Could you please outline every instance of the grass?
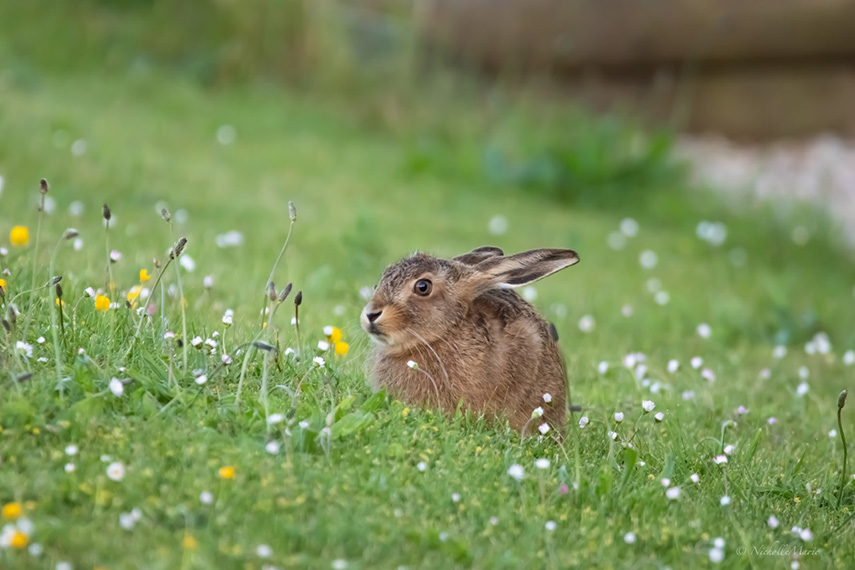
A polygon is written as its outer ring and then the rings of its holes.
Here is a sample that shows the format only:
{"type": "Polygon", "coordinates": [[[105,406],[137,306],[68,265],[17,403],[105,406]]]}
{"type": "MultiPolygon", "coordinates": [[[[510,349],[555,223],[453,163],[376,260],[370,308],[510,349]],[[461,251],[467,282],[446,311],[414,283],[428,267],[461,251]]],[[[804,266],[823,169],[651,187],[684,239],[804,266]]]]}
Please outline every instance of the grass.
{"type": "Polygon", "coordinates": [[[1,246],[9,248],[6,300],[47,279],[51,248],[69,225],[81,232],[82,250],[62,241],[54,267],[62,275],[64,332],[59,335],[64,395],[58,393],[51,325],[51,288],[19,296],[18,332],[28,319],[32,358],[16,357],[13,335],[0,336],[0,504],[20,503],[42,553],[0,549],[0,567],[53,568],[62,560],[78,568],[556,568],[670,568],[713,566],[718,536],[724,539],[722,567],[847,567],[855,552],[852,519],[855,501],[850,473],[837,508],[843,449],[835,436],[838,392],[852,383],[854,369],[840,358],[855,346],[852,258],[821,221],[795,211],[786,217],[757,204],[722,204],[712,194],[688,192],[679,180],[604,209],[594,200],[573,204],[489,176],[484,150],[508,143],[524,150],[546,132],[598,127],[579,115],[522,105],[389,99],[369,105],[260,87],[234,87],[212,92],[154,71],[139,75],[8,76],[0,85],[1,246]],[[374,284],[385,265],[417,248],[450,256],[488,243],[512,252],[546,246],[575,248],[583,263],[537,284],[534,304],[557,325],[566,359],[572,398],[591,422],[582,430],[573,416],[566,440],[521,438],[503,426],[464,416],[447,417],[372,394],[363,371],[368,342],[359,329],[360,289],[374,284]],[[158,313],[149,324],[124,306],[99,312],[83,289],[107,287],[102,203],[112,208],[110,247],[124,254],[112,267],[116,302],[135,284],[143,267],[157,279],[153,258],[161,260],[165,291],[177,286],[174,269],[164,266],[176,237],[185,236],[195,270],[181,269],[187,316],[187,337],[214,338],[234,358],[230,366],[194,347],[186,371],[175,340],[163,340],[165,330],[181,336],[182,316],[177,296],[166,295],[165,329],[158,313]],[[295,289],[263,331],[258,327],[268,273],[289,231],[288,200],[298,207],[294,234],[274,278],[278,290],[291,281],[295,289]],[[38,178],[47,177],[55,210],[45,216],[34,277],[34,244],[16,249],[6,242],[12,225],[37,226],[38,178]],[[338,325],[351,349],[343,359],[327,354],[324,370],[311,364],[325,325],[338,325]],[[248,366],[239,406],[235,396],[246,345],[259,334],[280,352],[259,350],[248,366]],[[714,247],[694,235],[700,220],[721,220],[728,229],[725,245],[714,247]],[[641,230],[617,251],[606,244],[626,216],[637,220],[641,230]],[[803,348],[820,331],[831,339],[831,353],[809,355],[803,348]],[[267,425],[260,390],[263,378],[269,383],[268,411],[286,415],[282,423],[267,425]],[[216,237],[233,229],[244,235],[240,248],[218,248],[216,237]],[[296,291],[301,290],[301,346],[290,321],[296,291]],[[626,354],[644,352],[647,374],[623,366],[626,354]],[[216,142],[221,125],[233,125],[237,138],[228,146],[216,142]],[[489,234],[489,221],[499,214],[509,221],[505,234],[489,234]],[[118,460],[127,470],[121,482],[108,479],[107,465],[118,460]],[[717,379],[711,383],[688,363],[697,355],[717,379]],[[803,226],[812,238],[802,246],[790,238],[793,226],[803,226]],[[808,392],[797,396],[800,366],[808,368],[808,392]],[[158,212],[165,204],[174,216],[175,238],[158,212]],[[644,249],[658,254],[654,269],[638,264],[644,249]],[[641,400],[653,400],[662,422],[642,412],[641,400]],[[666,499],[663,477],[682,490],[677,500],[666,499]],[[670,298],[666,305],[654,301],[654,278],[670,298]],[[728,444],[736,447],[724,466],[712,462],[728,444]],[[119,520],[135,509],[140,515],[130,531],[119,520]],[[112,378],[127,380],[119,398],[109,389],[112,378]],[[507,474],[514,463],[526,471],[520,482],[507,474]],[[581,333],[578,322],[592,315],[593,331],[581,333]],[[812,531],[810,541],[790,532],[794,525],[812,531]],[[299,361],[284,356],[286,346],[301,349],[299,361]],[[70,147],[85,140],[86,153],[73,157],[70,147]],[[696,334],[700,323],[711,325],[710,339],[696,334]],[[779,343],[789,349],[781,360],[771,356],[779,343]],[[235,310],[232,327],[221,322],[228,308],[235,310]],[[271,546],[270,558],[259,557],[259,544],[271,546]],[[665,370],[670,359],[681,362],[676,374],[665,370]],[[546,470],[534,467],[537,457],[551,460],[546,470]],[[289,415],[299,379],[302,391],[289,415]],[[83,213],[68,213],[77,200],[83,213]]]}

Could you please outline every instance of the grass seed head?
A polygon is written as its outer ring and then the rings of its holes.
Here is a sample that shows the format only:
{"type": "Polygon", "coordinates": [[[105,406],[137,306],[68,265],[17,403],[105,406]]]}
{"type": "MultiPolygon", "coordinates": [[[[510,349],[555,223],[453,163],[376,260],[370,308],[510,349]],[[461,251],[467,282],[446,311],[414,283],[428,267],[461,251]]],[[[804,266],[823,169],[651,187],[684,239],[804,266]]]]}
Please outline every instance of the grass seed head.
{"type": "Polygon", "coordinates": [[[49,190],[49,186],[47,180],[45,179],[41,179],[40,182],[40,193],[43,195],[47,194],[49,190]]]}
{"type": "Polygon", "coordinates": [[[292,223],[296,222],[297,216],[297,214],[296,207],[292,201],[289,201],[288,205],[289,211],[289,217],[292,223]]]}
{"type": "Polygon", "coordinates": [[[294,299],[294,302],[296,306],[300,306],[302,302],[302,291],[298,291],[294,299]]]}
{"type": "Polygon", "coordinates": [[[164,221],[168,223],[170,223],[172,219],[172,218],[171,214],[167,208],[162,208],[161,211],[161,215],[164,221]]]}
{"type": "Polygon", "coordinates": [[[109,207],[106,203],[104,203],[102,209],[102,214],[104,219],[108,221],[111,219],[111,211],[109,207]]]}
{"type": "Polygon", "coordinates": [[[187,243],[187,238],[182,237],[174,246],[170,254],[170,259],[178,258],[183,251],[187,243]]]}
{"type": "Polygon", "coordinates": [[[69,240],[73,239],[77,237],[78,237],[79,233],[75,228],[68,228],[67,230],[66,228],[64,235],[64,239],[69,240]]]}
{"type": "Polygon", "coordinates": [[[279,295],[278,300],[280,303],[285,301],[290,293],[292,289],[292,283],[288,283],[279,295]]]}
{"type": "Polygon", "coordinates": [[[270,300],[272,301],[276,301],[277,299],[277,294],[274,282],[273,281],[269,281],[267,285],[267,292],[270,300]]]}

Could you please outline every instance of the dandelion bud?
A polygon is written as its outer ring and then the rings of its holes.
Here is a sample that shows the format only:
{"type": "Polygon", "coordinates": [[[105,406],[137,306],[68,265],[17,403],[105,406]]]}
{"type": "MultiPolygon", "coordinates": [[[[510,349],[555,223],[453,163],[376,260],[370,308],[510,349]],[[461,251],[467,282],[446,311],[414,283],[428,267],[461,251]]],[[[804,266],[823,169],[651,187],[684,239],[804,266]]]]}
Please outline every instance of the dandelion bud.
{"type": "Polygon", "coordinates": [[[269,298],[272,301],[276,301],[277,297],[277,293],[275,287],[275,285],[273,281],[269,281],[267,286],[267,290],[269,298]]]}
{"type": "Polygon", "coordinates": [[[302,291],[298,291],[298,292],[295,297],[294,302],[296,306],[300,306],[302,302],[302,291]]]}
{"type": "Polygon", "coordinates": [[[289,211],[289,217],[292,223],[297,221],[296,220],[297,214],[295,204],[291,201],[290,200],[288,205],[289,211]]]}
{"type": "Polygon", "coordinates": [[[111,211],[107,203],[103,204],[102,213],[104,219],[108,221],[111,219],[111,211]]]}
{"type": "Polygon", "coordinates": [[[167,208],[162,208],[161,211],[161,215],[164,221],[168,223],[170,223],[172,219],[172,218],[171,214],[167,208]]]}
{"type": "Polygon", "coordinates": [[[282,291],[279,296],[278,300],[280,303],[285,301],[292,289],[292,284],[288,283],[284,289],[282,291]]]}
{"type": "Polygon", "coordinates": [[[44,195],[48,193],[49,189],[48,183],[46,179],[41,179],[40,182],[40,192],[43,196],[44,195]]]}
{"type": "Polygon", "coordinates": [[[848,390],[844,390],[839,394],[837,403],[838,407],[838,409],[842,409],[844,407],[848,392],[846,391],[848,390]]]}
{"type": "Polygon", "coordinates": [[[58,282],[55,286],[56,294],[57,298],[60,299],[62,298],[63,292],[60,284],[58,282]]]}
{"type": "Polygon", "coordinates": [[[64,239],[69,240],[76,238],[79,234],[79,232],[74,228],[68,228],[67,230],[66,228],[64,235],[64,239]]]}

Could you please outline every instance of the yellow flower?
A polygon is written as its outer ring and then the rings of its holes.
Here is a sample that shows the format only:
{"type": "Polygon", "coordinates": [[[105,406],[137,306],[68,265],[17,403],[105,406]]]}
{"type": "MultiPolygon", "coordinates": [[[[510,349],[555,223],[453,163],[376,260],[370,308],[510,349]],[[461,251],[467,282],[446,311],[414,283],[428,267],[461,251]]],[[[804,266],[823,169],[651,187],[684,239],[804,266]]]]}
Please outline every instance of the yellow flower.
{"type": "Polygon", "coordinates": [[[22,507],[20,503],[14,502],[13,503],[9,503],[3,506],[2,511],[2,517],[5,518],[14,520],[18,518],[22,513],[22,507]]]}
{"type": "Polygon", "coordinates": [[[147,282],[150,278],[150,276],[146,269],[141,269],[140,272],[140,282],[143,283],[147,282]]]}
{"type": "Polygon", "coordinates": [[[95,301],[95,306],[96,310],[103,311],[107,311],[110,307],[110,299],[103,295],[97,295],[95,301]]]}
{"type": "Polygon", "coordinates": [[[218,473],[220,478],[225,479],[234,479],[235,475],[235,470],[234,466],[225,466],[220,468],[218,473]]]}
{"type": "Polygon", "coordinates": [[[28,245],[29,241],[29,229],[25,226],[14,226],[11,231],[10,236],[10,241],[12,245],[19,246],[24,246],[28,245]]]}
{"type": "Polygon", "coordinates": [[[185,535],[183,539],[183,547],[188,550],[194,550],[197,548],[198,544],[197,540],[191,535],[185,535]]]}
{"type": "Polygon", "coordinates": [[[0,287],[4,288],[5,290],[6,286],[6,280],[1,278],[0,279],[0,287]]]}
{"type": "Polygon", "coordinates": [[[26,547],[28,543],[28,536],[24,533],[17,529],[12,535],[10,543],[11,546],[16,549],[22,549],[26,547]]]}
{"type": "Polygon", "coordinates": [[[403,417],[407,417],[410,411],[411,410],[407,407],[405,407],[402,411],[402,415],[403,417]]]}
{"type": "Polygon", "coordinates": [[[56,302],[57,306],[65,306],[65,302],[58,298],[57,297],[56,302]]]}
{"type": "Polygon", "coordinates": [[[141,292],[142,288],[138,285],[131,288],[127,294],[127,300],[133,304],[139,296],[141,292]]]}
{"type": "Polygon", "coordinates": [[[338,343],[342,338],[342,334],[341,330],[337,327],[333,326],[328,326],[323,329],[329,341],[334,344],[338,343]]]}
{"type": "Polygon", "coordinates": [[[349,344],[344,342],[336,342],[335,345],[335,353],[340,356],[346,356],[349,350],[349,344]]]}

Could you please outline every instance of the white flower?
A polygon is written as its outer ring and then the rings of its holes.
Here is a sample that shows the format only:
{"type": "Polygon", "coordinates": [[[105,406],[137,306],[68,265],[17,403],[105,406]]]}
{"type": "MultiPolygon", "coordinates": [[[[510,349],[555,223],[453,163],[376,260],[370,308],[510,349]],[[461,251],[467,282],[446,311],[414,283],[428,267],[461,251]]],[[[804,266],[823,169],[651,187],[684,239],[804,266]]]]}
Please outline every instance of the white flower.
{"type": "Polygon", "coordinates": [[[320,351],[324,352],[330,349],[330,344],[326,341],[322,340],[318,342],[317,347],[320,351]]]}
{"type": "Polygon", "coordinates": [[[29,344],[19,340],[16,343],[16,350],[17,354],[26,358],[31,358],[33,354],[33,347],[29,344]]]}
{"type": "Polygon", "coordinates": [[[319,368],[324,368],[325,366],[325,361],[322,357],[318,356],[319,357],[314,357],[313,360],[314,365],[318,367],[319,368]]]}
{"type": "Polygon", "coordinates": [[[299,427],[304,430],[308,429],[310,425],[308,421],[304,420],[301,420],[298,424],[299,427]]]}
{"type": "Polygon", "coordinates": [[[71,473],[75,471],[76,467],[74,463],[69,463],[65,464],[64,469],[66,473],[71,473]]]}
{"type": "Polygon", "coordinates": [[[73,570],[72,566],[69,562],[61,561],[56,564],[55,570],[73,570]]]}
{"type": "Polygon", "coordinates": [[[125,476],[126,471],[124,465],[120,462],[114,462],[109,464],[106,471],[108,477],[112,480],[117,482],[122,481],[125,476]]]}
{"type": "Polygon", "coordinates": [[[671,487],[666,490],[666,497],[670,500],[675,500],[679,498],[681,491],[680,487],[671,487]]]}
{"type": "Polygon", "coordinates": [[[166,340],[174,339],[175,337],[175,333],[170,331],[165,333],[164,333],[163,337],[165,341],[166,340]]]}
{"type": "Polygon", "coordinates": [[[668,304],[670,300],[670,296],[668,292],[663,290],[664,291],[658,291],[654,296],[654,301],[658,304],[663,306],[668,304]]]}
{"type": "Polygon", "coordinates": [[[774,515],[770,515],[767,520],[767,524],[769,528],[774,529],[778,528],[779,524],[779,520],[774,515]]]}
{"type": "Polygon", "coordinates": [[[518,481],[520,481],[524,478],[525,474],[524,469],[521,465],[517,464],[512,464],[509,468],[507,472],[510,477],[518,481]]]}
{"type": "Polygon", "coordinates": [[[621,313],[624,317],[628,318],[628,317],[632,316],[633,312],[633,308],[632,305],[626,304],[622,306],[621,313]]]}
{"type": "Polygon", "coordinates": [[[533,419],[542,417],[544,412],[543,408],[539,406],[533,410],[531,416],[533,419]]]}
{"type": "Polygon", "coordinates": [[[657,422],[662,422],[664,419],[664,413],[660,412],[659,412],[654,415],[654,420],[657,422]]]}
{"type": "Polygon", "coordinates": [[[33,543],[28,547],[28,551],[31,556],[36,557],[43,555],[43,546],[39,543],[33,543]]]}
{"type": "Polygon", "coordinates": [[[203,342],[203,339],[199,336],[195,336],[197,337],[192,338],[190,342],[192,346],[197,348],[201,346],[203,342]]]}
{"type": "Polygon", "coordinates": [[[700,323],[697,328],[697,334],[703,338],[706,339],[710,338],[711,334],[711,328],[709,324],[705,323],[700,323]]]}
{"type": "Polygon", "coordinates": [[[849,350],[844,353],[842,360],[843,364],[847,366],[852,366],[855,362],[855,351],[849,350]]]}
{"type": "Polygon", "coordinates": [[[730,505],[731,501],[731,498],[727,495],[723,495],[720,500],[720,504],[721,506],[725,506],[730,505]]]}
{"type": "Polygon", "coordinates": [[[546,435],[550,430],[550,426],[546,423],[542,423],[538,428],[538,430],[541,434],[546,435]]]}
{"type": "Polygon", "coordinates": [[[646,284],[647,288],[650,293],[655,293],[661,290],[661,280],[654,278],[648,279],[646,284]]]}
{"type": "Polygon", "coordinates": [[[508,229],[509,223],[506,217],[502,215],[495,215],[489,220],[488,227],[488,231],[493,235],[501,235],[505,233],[508,229]]]}
{"type": "Polygon", "coordinates": [[[812,532],[808,529],[802,529],[799,533],[799,537],[802,541],[807,542],[812,540],[813,536],[812,532]]]}
{"type": "Polygon", "coordinates": [[[124,387],[122,382],[118,378],[113,378],[109,384],[109,388],[112,393],[117,397],[121,397],[124,392],[124,387]]]}
{"type": "Polygon", "coordinates": [[[645,250],[641,252],[639,257],[639,261],[642,267],[646,269],[652,269],[657,266],[658,261],[658,257],[654,251],[650,250],[645,250]]]}
{"type": "Polygon", "coordinates": [[[716,537],[713,542],[714,547],[722,549],[725,547],[726,542],[725,542],[724,538],[720,537],[716,537]]]}
{"type": "Polygon", "coordinates": [[[122,528],[126,530],[132,530],[136,522],[137,522],[134,516],[130,513],[120,513],[119,518],[119,523],[122,528]]]}
{"type": "Polygon", "coordinates": [[[667,365],[667,371],[672,374],[677,372],[680,364],[678,360],[674,359],[670,359],[667,365]]]}
{"type": "Polygon", "coordinates": [[[206,504],[212,504],[214,501],[214,497],[212,493],[208,491],[202,491],[199,498],[201,503],[206,504]]]}
{"type": "Polygon", "coordinates": [[[691,390],[687,390],[683,392],[682,392],[681,396],[684,401],[688,401],[694,399],[695,395],[695,392],[691,390]]]}
{"type": "Polygon", "coordinates": [[[713,459],[714,463],[715,463],[719,465],[728,463],[728,460],[726,455],[718,455],[713,459]]]}
{"type": "Polygon", "coordinates": [[[584,428],[587,426],[589,422],[589,418],[586,416],[582,416],[579,420],[578,424],[580,428],[584,428]]]}
{"type": "Polygon", "coordinates": [[[603,375],[607,373],[609,368],[609,364],[605,361],[601,361],[598,365],[598,372],[603,375]]]}
{"type": "Polygon", "coordinates": [[[625,417],[623,412],[616,412],[614,415],[614,420],[616,423],[620,423],[624,420],[624,416],[625,417]]]}
{"type": "Polygon", "coordinates": [[[188,253],[183,253],[179,259],[180,264],[186,271],[191,272],[195,270],[196,264],[192,257],[188,253]]]}
{"type": "Polygon", "coordinates": [[[344,570],[348,567],[348,563],[347,560],[343,559],[335,559],[331,564],[332,569],[335,570],[344,570]]]}
{"type": "Polygon", "coordinates": [[[278,441],[272,440],[265,445],[265,450],[270,454],[274,455],[279,453],[281,445],[278,441]]]}
{"type": "Polygon", "coordinates": [[[723,450],[725,455],[730,456],[735,452],[736,448],[736,446],[730,444],[725,446],[723,450]]]}
{"type": "Polygon", "coordinates": [[[805,366],[801,366],[798,370],[799,379],[806,380],[810,377],[810,373],[809,369],[805,366]]]}
{"type": "Polygon", "coordinates": [[[550,467],[551,463],[549,459],[545,458],[539,458],[535,460],[535,467],[539,469],[547,469],[550,467]]]}
{"type": "Polygon", "coordinates": [[[407,363],[407,367],[413,370],[417,370],[419,369],[418,365],[415,361],[411,360],[410,359],[407,363]]]}
{"type": "Polygon", "coordinates": [[[553,398],[551,394],[547,393],[544,393],[542,397],[543,401],[548,404],[552,402],[553,398]]]}
{"type": "Polygon", "coordinates": [[[453,493],[451,496],[452,501],[456,503],[460,501],[461,497],[459,493],[453,493]]]}
{"type": "Polygon", "coordinates": [[[700,478],[698,474],[696,473],[692,473],[694,474],[690,475],[690,479],[693,483],[698,484],[700,480],[700,478]]]}
{"type": "Polygon", "coordinates": [[[283,414],[279,413],[275,413],[268,416],[267,421],[267,425],[274,425],[282,422],[285,418],[283,414]]]}
{"type": "Polygon", "coordinates": [[[590,315],[585,315],[581,317],[578,323],[578,326],[581,332],[585,333],[592,332],[595,327],[595,323],[594,318],[590,315]]]}
{"type": "Polygon", "coordinates": [[[111,461],[112,460],[111,456],[106,454],[102,454],[100,457],[100,461],[103,463],[107,463],[111,461]]]}
{"type": "Polygon", "coordinates": [[[203,374],[202,374],[195,378],[195,383],[200,386],[205,384],[208,380],[208,379],[207,375],[203,374]]]}
{"type": "Polygon", "coordinates": [[[778,359],[782,359],[787,353],[787,348],[782,345],[776,345],[773,350],[773,358],[778,359]]]}
{"type": "Polygon", "coordinates": [[[224,314],[222,318],[222,323],[227,326],[231,326],[233,323],[234,313],[232,309],[227,309],[224,314]]]}
{"type": "Polygon", "coordinates": [[[635,237],[639,230],[639,225],[637,221],[632,218],[624,218],[620,223],[620,230],[625,236],[630,237],[635,237]]]}
{"type": "Polygon", "coordinates": [[[427,463],[423,461],[417,464],[417,469],[421,472],[422,472],[426,471],[427,467],[427,463]]]}
{"type": "Polygon", "coordinates": [[[668,478],[662,478],[660,481],[661,485],[664,487],[669,487],[671,482],[672,481],[668,478]]]}
{"type": "Polygon", "coordinates": [[[833,438],[837,437],[838,433],[836,429],[833,429],[828,432],[828,436],[831,438],[833,438]]]}
{"type": "Polygon", "coordinates": [[[243,235],[241,232],[232,230],[222,234],[218,234],[215,238],[215,242],[218,248],[238,247],[242,245],[244,241],[243,235]]]}
{"type": "Polygon", "coordinates": [[[73,243],[73,247],[74,251],[80,251],[83,249],[84,245],[84,241],[82,238],[78,237],[74,239],[73,243]]]}
{"type": "Polygon", "coordinates": [[[647,400],[643,400],[642,403],[642,407],[644,411],[644,412],[648,413],[652,411],[655,407],[655,403],[653,401],[647,400]]]}
{"type": "Polygon", "coordinates": [[[41,336],[37,338],[36,342],[39,344],[43,344],[47,341],[46,340],[44,336],[41,336]]]}
{"type": "Polygon", "coordinates": [[[809,390],[809,384],[806,382],[801,382],[797,387],[796,393],[798,397],[803,397],[809,390]]]}
{"type": "Polygon", "coordinates": [[[545,523],[545,529],[550,532],[555,530],[557,527],[557,523],[556,525],[555,521],[550,520],[545,523]]]}
{"type": "Polygon", "coordinates": [[[296,355],[296,351],[293,348],[289,347],[284,351],[285,356],[289,356],[296,355]]]}
{"type": "Polygon", "coordinates": [[[626,544],[632,544],[636,543],[637,538],[635,533],[630,531],[631,532],[628,532],[624,535],[623,539],[626,544]]]}
{"type": "Polygon", "coordinates": [[[223,364],[228,365],[233,363],[232,358],[227,354],[222,354],[221,356],[221,360],[223,364]]]}
{"type": "Polygon", "coordinates": [[[257,545],[256,552],[257,556],[261,558],[268,558],[272,556],[273,552],[272,548],[268,545],[264,544],[257,545]]]}
{"type": "Polygon", "coordinates": [[[694,356],[690,361],[690,363],[693,369],[699,369],[703,364],[703,359],[698,356],[694,356]]]}
{"type": "Polygon", "coordinates": [[[77,454],[79,450],[78,446],[73,444],[71,444],[65,447],[65,451],[66,455],[73,456],[77,454]]]}
{"type": "Polygon", "coordinates": [[[213,288],[214,281],[213,276],[209,275],[205,275],[203,279],[203,284],[204,288],[209,289],[213,288]]]}
{"type": "Polygon", "coordinates": [[[645,377],[647,370],[647,366],[644,364],[637,364],[634,372],[636,380],[641,380],[645,377]]]}
{"type": "Polygon", "coordinates": [[[701,376],[706,380],[711,383],[716,381],[716,376],[714,372],[710,369],[708,368],[704,368],[701,372],[701,376]]]}
{"type": "Polygon", "coordinates": [[[95,298],[97,294],[93,287],[90,286],[85,289],[85,295],[91,298],[95,298]]]}
{"type": "Polygon", "coordinates": [[[769,417],[767,420],[767,424],[770,425],[774,425],[776,424],[778,420],[774,417],[769,417]]]}
{"type": "Polygon", "coordinates": [[[114,250],[110,252],[110,261],[115,262],[113,263],[120,261],[122,257],[122,253],[116,250],[114,250]]]}
{"type": "Polygon", "coordinates": [[[618,434],[614,431],[609,430],[607,433],[607,437],[611,439],[612,440],[616,440],[618,434]]]}

